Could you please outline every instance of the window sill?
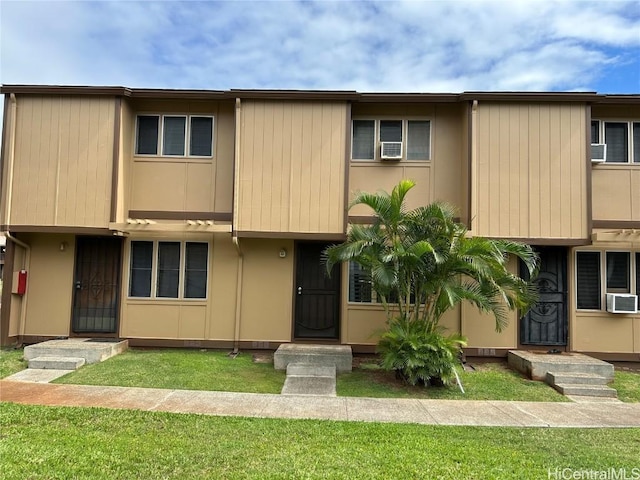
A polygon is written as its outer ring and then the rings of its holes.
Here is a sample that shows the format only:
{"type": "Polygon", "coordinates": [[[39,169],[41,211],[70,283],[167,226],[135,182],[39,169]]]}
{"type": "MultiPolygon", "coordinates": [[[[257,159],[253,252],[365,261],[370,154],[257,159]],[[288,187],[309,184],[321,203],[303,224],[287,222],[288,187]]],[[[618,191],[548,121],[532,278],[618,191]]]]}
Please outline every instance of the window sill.
{"type": "Polygon", "coordinates": [[[196,157],[174,156],[148,156],[134,155],[133,158],[134,162],[152,162],[175,163],[212,163],[215,159],[212,157],[196,157]]]}
{"type": "Polygon", "coordinates": [[[129,304],[142,305],[156,305],[160,304],[165,305],[198,305],[207,306],[207,299],[187,299],[165,298],[151,298],[131,297],[127,297],[125,302],[129,304]]]}
{"type": "Polygon", "coordinates": [[[400,166],[425,167],[431,167],[431,160],[405,160],[391,161],[373,160],[375,161],[367,160],[350,160],[350,166],[355,167],[360,167],[383,166],[387,167],[400,166]]]}

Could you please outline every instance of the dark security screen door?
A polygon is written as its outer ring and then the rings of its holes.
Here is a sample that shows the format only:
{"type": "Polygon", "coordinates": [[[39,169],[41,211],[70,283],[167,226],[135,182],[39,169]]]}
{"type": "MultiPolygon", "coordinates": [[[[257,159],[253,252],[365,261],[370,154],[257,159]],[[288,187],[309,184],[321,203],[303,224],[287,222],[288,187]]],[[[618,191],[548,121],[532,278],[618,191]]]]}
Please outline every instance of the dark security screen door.
{"type": "Polygon", "coordinates": [[[119,294],[120,286],[121,240],[117,238],[78,237],[76,249],[76,265],[75,269],[72,329],[74,333],[116,333],[117,329],[119,294]]]}
{"type": "MultiPolygon", "coordinates": [[[[541,261],[540,272],[536,281],[539,288],[539,300],[520,321],[520,343],[524,345],[552,345],[565,346],[567,342],[567,254],[566,249],[559,247],[551,247],[547,248],[537,248],[541,261]]],[[[527,279],[525,268],[521,268],[521,275],[527,279]]]]}
{"type": "Polygon", "coordinates": [[[338,339],[339,333],[340,279],[340,271],[339,267],[334,268],[331,277],[327,276],[321,257],[322,252],[327,245],[322,243],[296,243],[296,281],[294,294],[295,298],[295,311],[294,338],[324,339],[338,339]]]}

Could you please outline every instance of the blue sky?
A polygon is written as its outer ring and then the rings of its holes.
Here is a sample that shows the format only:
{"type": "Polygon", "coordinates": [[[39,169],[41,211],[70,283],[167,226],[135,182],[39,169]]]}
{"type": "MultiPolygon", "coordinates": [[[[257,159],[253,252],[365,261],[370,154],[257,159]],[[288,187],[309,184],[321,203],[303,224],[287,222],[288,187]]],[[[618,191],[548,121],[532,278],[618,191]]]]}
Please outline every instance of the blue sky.
{"type": "Polygon", "coordinates": [[[497,2],[481,1],[329,2],[239,1],[233,2],[111,1],[47,2],[0,0],[0,81],[4,83],[94,85],[121,85],[130,87],[228,89],[232,88],[357,90],[364,92],[455,92],[481,90],[550,91],[594,90],[603,93],[640,93],[640,1],[521,1],[497,2]]]}

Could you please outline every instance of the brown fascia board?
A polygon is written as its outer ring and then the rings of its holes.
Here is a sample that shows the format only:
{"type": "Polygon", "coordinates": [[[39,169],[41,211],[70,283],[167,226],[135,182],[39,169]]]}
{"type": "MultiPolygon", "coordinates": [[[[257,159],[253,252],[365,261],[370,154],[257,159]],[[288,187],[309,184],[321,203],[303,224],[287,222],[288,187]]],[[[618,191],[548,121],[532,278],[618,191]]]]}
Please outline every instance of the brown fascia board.
{"type": "Polygon", "coordinates": [[[181,99],[204,100],[217,100],[229,98],[228,92],[217,90],[189,90],[167,89],[131,89],[131,97],[136,98],[169,99],[181,99]]]}
{"type": "Polygon", "coordinates": [[[227,92],[227,95],[234,98],[247,99],[285,100],[331,100],[356,101],[360,98],[360,94],[355,91],[335,91],[313,90],[254,90],[232,89],[227,92]]]}
{"type": "Polygon", "coordinates": [[[51,95],[49,94],[64,95],[97,95],[120,96],[130,96],[132,90],[127,88],[118,86],[65,86],[43,85],[21,85],[5,84],[0,87],[0,93],[51,95]]]}
{"type": "Polygon", "coordinates": [[[476,100],[483,101],[507,101],[562,102],[598,102],[602,96],[594,92],[495,92],[482,92],[466,91],[459,95],[460,101],[471,101],[476,100]]]}
{"type": "Polygon", "coordinates": [[[597,103],[610,104],[640,104],[640,94],[614,94],[610,95],[606,94],[608,95],[603,95],[598,99],[597,103]]]}
{"type": "Polygon", "coordinates": [[[451,103],[460,101],[460,94],[446,93],[365,93],[361,93],[359,100],[360,103],[451,103]]]}

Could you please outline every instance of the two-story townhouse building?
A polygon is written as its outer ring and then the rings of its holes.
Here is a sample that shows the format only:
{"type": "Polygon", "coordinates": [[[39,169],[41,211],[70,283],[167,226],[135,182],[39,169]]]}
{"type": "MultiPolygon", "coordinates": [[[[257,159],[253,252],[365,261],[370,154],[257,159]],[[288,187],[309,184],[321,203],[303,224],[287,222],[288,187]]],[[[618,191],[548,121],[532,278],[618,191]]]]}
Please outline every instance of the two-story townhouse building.
{"type": "Polygon", "coordinates": [[[355,265],[346,265],[327,278],[320,259],[322,248],[345,238],[349,223],[370,222],[372,213],[361,207],[347,210],[354,191],[390,190],[402,177],[418,183],[408,196],[410,207],[442,200],[456,205],[471,235],[516,239],[535,245],[542,257],[540,302],[522,319],[515,311],[506,330],[496,334],[493,321],[466,304],[450,312],[443,323],[469,337],[469,355],[500,356],[515,348],[580,351],[611,359],[640,358],[640,316],[634,302],[640,291],[640,95],[601,95],[594,93],[538,93],[386,94],[333,91],[163,90],[121,88],[5,85],[1,164],[2,178],[0,225],[7,238],[0,330],[1,344],[31,343],[51,338],[75,336],[128,338],[131,345],[271,349],[288,342],[340,343],[353,346],[354,351],[372,351],[385,320],[382,309],[355,265]]]}

